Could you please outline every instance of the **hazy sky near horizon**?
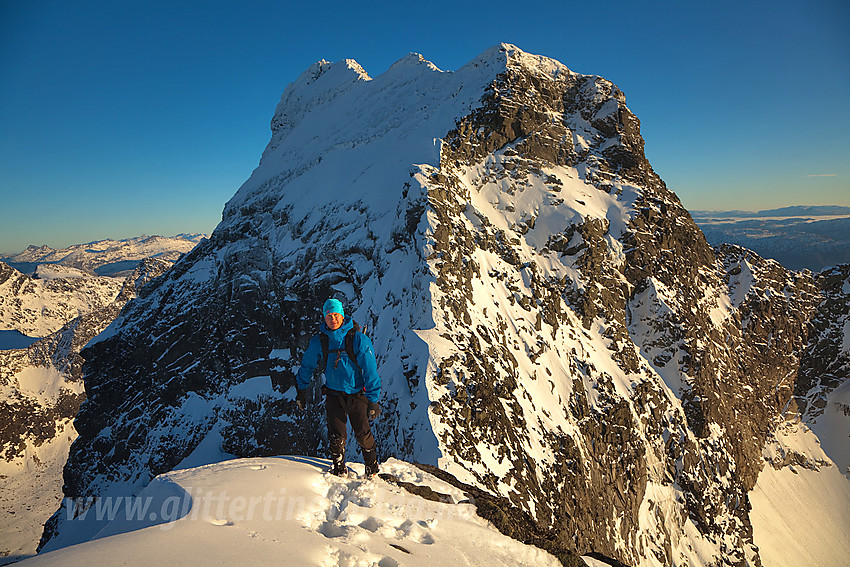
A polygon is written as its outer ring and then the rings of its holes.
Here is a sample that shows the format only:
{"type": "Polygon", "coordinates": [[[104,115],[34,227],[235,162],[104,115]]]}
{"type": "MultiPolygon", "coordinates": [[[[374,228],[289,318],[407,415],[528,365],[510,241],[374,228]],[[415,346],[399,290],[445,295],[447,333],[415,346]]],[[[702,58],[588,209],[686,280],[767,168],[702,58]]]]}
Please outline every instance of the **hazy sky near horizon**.
{"type": "Polygon", "coordinates": [[[225,203],[253,171],[270,136],[269,123],[284,88],[316,60],[356,59],[374,78],[409,52],[418,52],[443,70],[455,70],[489,47],[504,41],[560,61],[578,73],[603,75],[624,90],[629,108],[640,118],[649,162],[689,209],[765,209],[797,204],[850,204],[850,106],[847,102],[850,73],[850,6],[845,0],[680,2],[430,2],[426,4],[325,2],[316,4],[264,1],[164,1],[7,0],[0,4],[0,252],[18,252],[30,244],[61,246],[107,238],[213,231],[225,203]]]}

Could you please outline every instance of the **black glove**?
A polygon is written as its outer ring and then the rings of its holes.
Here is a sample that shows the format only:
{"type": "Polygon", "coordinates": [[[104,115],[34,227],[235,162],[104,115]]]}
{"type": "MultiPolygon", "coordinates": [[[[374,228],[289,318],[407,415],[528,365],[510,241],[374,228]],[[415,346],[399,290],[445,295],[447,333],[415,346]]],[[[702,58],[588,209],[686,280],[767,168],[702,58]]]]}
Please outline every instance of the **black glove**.
{"type": "Polygon", "coordinates": [[[367,410],[367,415],[370,422],[377,417],[381,413],[381,409],[378,403],[370,401],[369,400],[367,410]]]}
{"type": "Polygon", "coordinates": [[[295,400],[297,406],[299,410],[304,411],[306,407],[307,403],[307,390],[306,389],[302,390],[297,390],[297,394],[295,400]]]}

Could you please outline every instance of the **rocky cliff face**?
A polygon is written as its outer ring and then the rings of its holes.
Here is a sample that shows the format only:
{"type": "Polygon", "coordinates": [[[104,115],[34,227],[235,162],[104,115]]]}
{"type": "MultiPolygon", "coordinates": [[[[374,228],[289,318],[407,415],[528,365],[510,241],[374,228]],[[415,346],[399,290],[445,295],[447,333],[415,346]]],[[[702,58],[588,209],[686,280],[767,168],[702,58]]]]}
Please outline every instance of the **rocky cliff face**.
{"type": "Polygon", "coordinates": [[[850,476],[850,371],[850,264],[827,269],[815,276],[820,298],[819,304],[807,323],[809,342],[801,357],[799,369],[794,386],[794,396],[789,406],[797,411],[818,436],[823,450],[845,475],[850,476]]]}
{"type": "MultiPolygon", "coordinates": [[[[218,455],[323,454],[323,412],[315,404],[303,415],[293,407],[294,371],[319,318],[318,307],[328,295],[338,296],[374,339],[384,382],[382,420],[375,426],[382,454],[431,464],[507,500],[530,515],[549,539],[580,554],[600,553],[631,565],[760,564],[749,515],[749,494],[765,461],[761,450],[793,402],[801,403],[815,387],[829,393],[847,381],[843,365],[833,381],[807,369],[831,362],[838,305],[828,301],[833,287],[808,273],[792,273],[739,247],[713,249],[644,156],[639,124],[618,87],[600,77],[579,75],[557,62],[502,44],[451,74],[412,54],[373,80],[356,62],[317,63],[286,89],[272,122],[272,138],[257,169],[225,208],[222,222],[212,235],[125,309],[115,323],[84,352],[87,399],[74,423],[80,435],[65,471],[65,495],[75,498],[136,492],[157,474],[203,460],[213,444],[218,455]]],[[[46,527],[43,543],[49,549],[89,538],[61,508],[46,527]]]]}

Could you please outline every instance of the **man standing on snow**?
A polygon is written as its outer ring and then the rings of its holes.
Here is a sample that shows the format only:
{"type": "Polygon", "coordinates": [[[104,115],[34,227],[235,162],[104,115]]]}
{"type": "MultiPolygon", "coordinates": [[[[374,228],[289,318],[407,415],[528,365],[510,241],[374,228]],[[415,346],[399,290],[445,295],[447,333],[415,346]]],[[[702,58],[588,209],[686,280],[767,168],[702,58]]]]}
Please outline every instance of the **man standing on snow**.
{"type": "Polygon", "coordinates": [[[342,303],[335,299],[328,299],[323,306],[324,322],[319,326],[320,333],[312,338],[303,356],[301,365],[296,378],[296,404],[303,412],[307,401],[307,391],[316,368],[324,363],[325,384],[322,389],[325,394],[329,448],[333,463],[332,474],[346,476],[345,449],[347,433],[347,420],[351,422],[355,437],[363,455],[367,478],[378,473],[377,447],[369,423],[380,413],[379,398],[381,383],[371,340],[362,333],[350,317],[345,317],[342,303]]]}

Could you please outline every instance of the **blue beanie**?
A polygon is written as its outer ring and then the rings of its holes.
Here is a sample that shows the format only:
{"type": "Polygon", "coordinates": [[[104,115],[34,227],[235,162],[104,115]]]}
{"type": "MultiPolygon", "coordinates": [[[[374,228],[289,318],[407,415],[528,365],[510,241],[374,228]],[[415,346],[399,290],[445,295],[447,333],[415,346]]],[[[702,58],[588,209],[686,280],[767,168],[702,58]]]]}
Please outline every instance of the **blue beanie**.
{"type": "Polygon", "coordinates": [[[330,313],[337,313],[344,316],[344,312],[342,303],[336,299],[328,299],[323,306],[323,315],[326,316],[330,313]]]}

